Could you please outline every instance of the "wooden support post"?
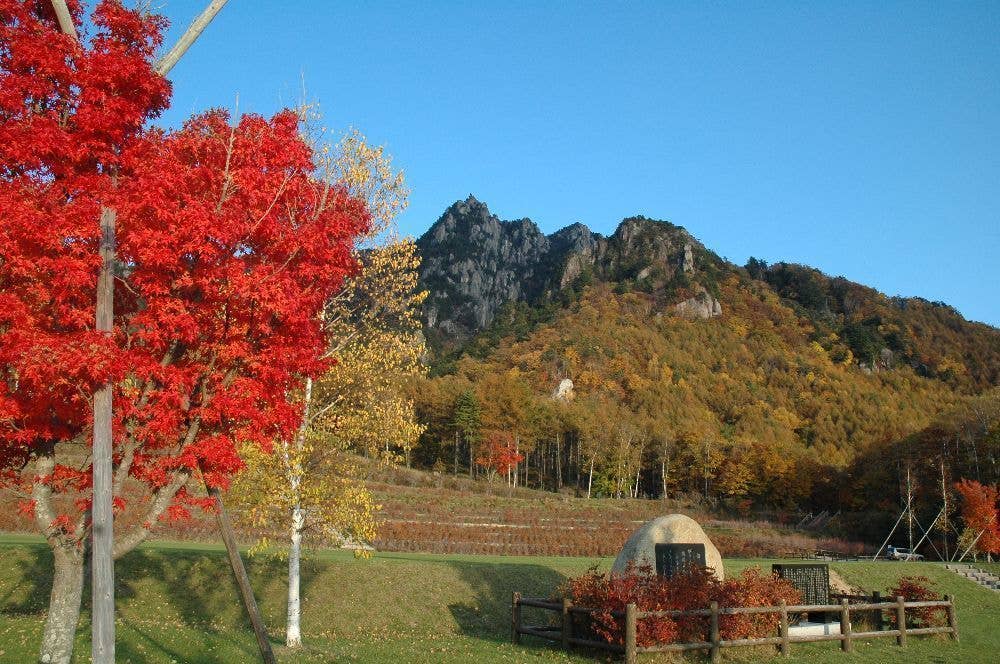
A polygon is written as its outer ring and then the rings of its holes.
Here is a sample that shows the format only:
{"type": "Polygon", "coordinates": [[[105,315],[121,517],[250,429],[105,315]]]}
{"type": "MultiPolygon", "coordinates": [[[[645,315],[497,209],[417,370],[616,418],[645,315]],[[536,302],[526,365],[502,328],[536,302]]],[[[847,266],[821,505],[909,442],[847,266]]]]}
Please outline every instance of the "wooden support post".
{"type": "Polygon", "coordinates": [[[636,606],[633,602],[626,605],[625,624],[625,664],[636,664],[637,657],[636,646],[636,633],[637,629],[636,606]]]}
{"type": "Polygon", "coordinates": [[[781,610],[780,617],[780,634],[781,641],[779,645],[779,651],[783,657],[789,657],[790,642],[789,641],[789,622],[786,600],[780,600],[780,606],[781,610]]]}
{"type": "Polygon", "coordinates": [[[901,596],[896,597],[896,605],[897,627],[899,631],[897,638],[897,645],[901,647],[906,647],[906,626],[905,599],[901,596]]]}
{"type": "MultiPolygon", "coordinates": [[[[884,627],[884,617],[882,609],[875,609],[872,613],[872,620],[875,631],[883,631],[884,627]]],[[[876,604],[883,602],[880,591],[875,591],[873,591],[871,601],[876,604]]]]}
{"type": "Polygon", "coordinates": [[[947,608],[947,615],[948,625],[952,630],[950,635],[952,640],[959,641],[959,638],[957,626],[957,619],[954,601],[954,597],[949,595],[945,595],[944,598],[948,603],[947,608]]]}
{"type": "Polygon", "coordinates": [[[62,32],[70,36],[75,40],[79,38],[71,15],[65,0],[52,0],[52,5],[62,32]]]}
{"type": "Polygon", "coordinates": [[[219,489],[214,487],[206,487],[215,502],[217,510],[217,518],[232,569],[238,585],[245,609],[250,619],[261,655],[262,661],[266,664],[277,664],[272,650],[265,626],[253,593],[246,570],[239,552],[234,533],[226,510],[223,503],[219,489]]]}
{"type": "Polygon", "coordinates": [[[840,620],[841,642],[842,651],[847,652],[852,652],[852,630],[850,618],[849,600],[845,598],[841,600],[840,620]]]}
{"type": "Polygon", "coordinates": [[[569,650],[570,646],[569,640],[572,636],[572,616],[570,609],[572,606],[572,602],[566,598],[562,598],[562,630],[561,634],[562,638],[562,645],[565,650],[569,650]]]}
{"type": "Polygon", "coordinates": [[[520,632],[521,622],[521,607],[520,600],[522,595],[518,592],[514,592],[512,596],[512,639],[513,643],[518,644],[521,642],[521,636],[520,632]]]}
{"type": "Polygon", "coordinates": [[[715,664],[719,661],[720,653],[719,613],[718,611],[719,607],[718,602],[713,601],[710,605],[710,640],[711,644],[710,657],[711,662],[715,664]]]}
{"type": "Polygon", "coordinates": [[[156,64],[157,73],[163,76],[167,74],[196,40],[228,0],[211,0],[206,8],[192,23],[178,41],[156,64]]]}

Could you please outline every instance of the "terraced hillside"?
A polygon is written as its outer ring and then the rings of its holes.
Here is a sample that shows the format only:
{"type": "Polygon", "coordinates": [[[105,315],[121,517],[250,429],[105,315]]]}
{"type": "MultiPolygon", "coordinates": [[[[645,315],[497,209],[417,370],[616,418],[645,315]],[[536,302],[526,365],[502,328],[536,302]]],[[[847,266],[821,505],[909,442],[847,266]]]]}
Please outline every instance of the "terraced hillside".
{"type": "Polygon", "coordinates": [[[615,556],[631,532],[645,521],[670,512],[685,512],[698,520],[727,557],[790,557],[813,554],[817,549],[833,549],[848,553],[861,553],[864,546],[798,532],[790,526],[761,521],[720,520],[674,502],[634,500],[586,499],[555,496],[517,497],[478,495],[447,489],[430,490],[392,485],[375,485],[375,490],[383,506],[382,521],[376,546],[379,550],[438,553],[465,553],[498,555],[615,556]]]}
{"type": "MultiPolygon", "coordinates": [[[[757,519],[735,520],[713,515],[695,505],[681,501],[594,499],[525,488],[512,489],[450,475],[398,468],[394,470],[372,470],[369,484],[381,505],[379,535],[374,544],[380,551],[477,554],[513,556],[615,556],[631,532],[643,522],[666,513],[681,512],[698,519],[726,557],[782,557],[810,555],[820,548],[851,554],[862,553],[864,546],[794,529],[798,514],[784,515],[786,521],[757,519]]],[[[191,521],[159,524],[153,537],[205,542],[220,542],[214,517],[197,512],[191,521]]],[[[30,523],[17,510],[16,500],[0,501],[0,531],[31,533],[30,523]]],[[[240,538],[247,544],[254,542],[247,524],[240,538]]],[[[283,533],[271,532],[269,538],[280,543],[283,533]]],[[[240,513],[233,514],[238,525],[240,513]]]]}

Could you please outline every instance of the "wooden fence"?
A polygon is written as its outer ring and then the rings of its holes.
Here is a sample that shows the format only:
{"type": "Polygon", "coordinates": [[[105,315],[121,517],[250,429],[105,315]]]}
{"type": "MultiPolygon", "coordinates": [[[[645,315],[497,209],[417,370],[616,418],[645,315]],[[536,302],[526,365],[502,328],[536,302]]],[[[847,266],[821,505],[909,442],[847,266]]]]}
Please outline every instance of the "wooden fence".
{"type": "Polygon", "coordinates": [[[778,606],[756,607],[720,607],[713,601],[708,609],[680,611],[639,611],[634,604],[628,604],[624,612],[612,612],[613,617],[624,620],[624,646],[574,635],[573,614],[593,614],[601,610],[574,606],[570,600],[553,601],[541,598],[523,597],[515,591],[512,600],[512,636],[514,643],[519,643],[523,634],[558,642],[565,650],[577,646],[601,649],[624,654],[625,664],[636,664],[637,653],[700,650],[708,650],[713,663],[718,662],[721,648],[769,645],[775,645],[783,656],[789,657],[790,644],[839,640],[843,651],[852,652],[854,640],[884,637],[895,637],[897,645],[905,647],[908,635],[947,634],[955,641],[959,639],[953,598],[946,595],[943,600],[906,602],[902,596],[891,602],[850,604],[845,597],[840,604],[822,605],[787,605],[783,602],[778,606]],[[710,617],[708,641],[688,643],[673,643],[639,646],[635,643],[638,620],[654,617],[683,617],[687,616],[710,617]],[[724,640],[719,637],[719,615],[757,614],[780,613],[779,635],[770,637],[724,640]],[[840,633],[789,636],[789,613],[824,612],[839,613],[840,633]],[[946,610],[947,626],[908,628],[906,624],[906,609],[939,608],[946,610]],[[522,623],[522,607],[531,607],[560,613],[560,625],[529,626],[522,623]],[[879,613],[878,631],[853,632],[849,614],[863,611],[879,613]],[[897,629],[883,630],[881,616],[883,611],[894,611],[897,629]]]}

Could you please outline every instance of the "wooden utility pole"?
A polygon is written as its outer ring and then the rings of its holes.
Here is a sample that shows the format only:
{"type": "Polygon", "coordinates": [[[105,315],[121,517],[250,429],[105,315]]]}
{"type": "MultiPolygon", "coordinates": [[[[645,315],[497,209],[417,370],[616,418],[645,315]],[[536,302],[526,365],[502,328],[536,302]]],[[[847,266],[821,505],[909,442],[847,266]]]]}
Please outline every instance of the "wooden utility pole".
{"type": "Polygon", "coordinates": [[[61,30],[64,34],[68,35],[74,39],[78,39],[77,32],[65,0],[53,0],[52,5],[58,21],[61,30]]]}
{"type": "Polygon", "coordinates": [[[911,467],[908,463],[907,470],[907,493],[908,515],[908,542],[911,555],[914,553],[913,548],[913,524],[914,520],[913,511],[913,493],[911,477],[911,467]]]}
{"type": "MultiPolygon", "coordinates": [[[[113,528],[113,504],[112,423],[113,409],[112,398],[113,384],[109,381],[98,387],[93,398],[92,533],[92,657],[94,664],[111,664],[115,659],[113,528]]],[[[101,236],[100,247],[101,266],[97,285],[96,308],[96,329],[109,337],[113,335],[113,315],[116,212],[103,207],[100,219],[101,236]]]]}
{"type": "MultiPolygon", "coordinates": [[[[91,537],[92,595],[92,664],[113,664],[115,660],[113,529],[113,467],[112,454],[113,384],[106,382],[98,387],[93,394],[93,419],[91,537]]],[[[99,252],[101,261],[98,277],[95,310],[95,329],[110,337],[114,329],[114,278],[116,239],[115,234],[116,212],[104,206],[101,211],[99,252]]],[[[164,76],[188,49],[228,0],[213,0],[182,36],[178,42],[156,66],[157,73],[164,76]]],[[[50,0],[61,30],[76,40],[78,36],[65,0],[50,0]]]]}

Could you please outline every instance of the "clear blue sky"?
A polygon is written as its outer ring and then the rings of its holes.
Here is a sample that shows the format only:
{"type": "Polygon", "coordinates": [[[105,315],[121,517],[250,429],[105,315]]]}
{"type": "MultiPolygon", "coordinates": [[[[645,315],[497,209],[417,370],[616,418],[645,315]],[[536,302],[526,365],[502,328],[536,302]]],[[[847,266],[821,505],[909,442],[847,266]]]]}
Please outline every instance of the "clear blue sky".
{"type": "MultiPolygon", "coordinates": [[[[298,99],[303,75],[311,98],[321,101],[327,125],[335,129],[353,125],[390,149],[412,185],[411,206],[400,221],[405,231],[419,236],[453,201],[473,193],[504,219],[531,217],[548,233],[577,220],[608,234],[625,215],[642,214],[683,225],[718,253],[742,264],[749,256],[802,262],[888,292],[947,301],[971,319],[1000,324],[1000,2],[751,3],[364,2],[232,0],[171,75],[176,91],[167,124],[211,106],[232,106],[238,93],[241,110],[269,113],[298,99]]],[[[160,0],[160,10],[174,22],[168,43],[198,12],[206,0],[160,0]]]]}

